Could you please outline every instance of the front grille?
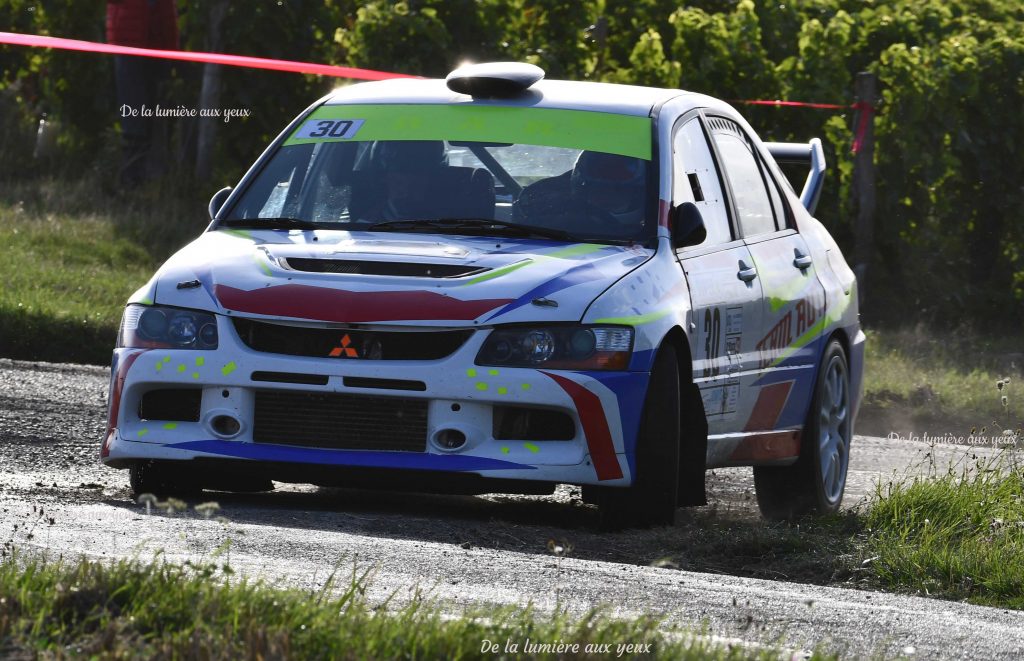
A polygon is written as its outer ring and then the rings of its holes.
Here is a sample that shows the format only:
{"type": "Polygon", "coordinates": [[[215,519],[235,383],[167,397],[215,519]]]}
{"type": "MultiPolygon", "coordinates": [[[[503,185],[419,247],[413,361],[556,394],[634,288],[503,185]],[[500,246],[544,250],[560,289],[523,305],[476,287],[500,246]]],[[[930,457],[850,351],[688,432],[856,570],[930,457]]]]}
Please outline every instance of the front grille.
{"type": "Polygon", "coordinates": [[[318,448],[421,452],[426,450],[427,426],[427,400],[345,394],[278,391],[256,391],[253,438],[255,442],[318,448]]]}
{"type": "Polygon", "coordinates": [[[472,333],[472,330],[387,332],[338,328],[316,328],[269,323],[247,319],[234,318],[233,322],[241,340],[251,349],[263,352],[298,356],[327,357],[343,359],[398,360],[437,360],[449,356],[465,343],[472,333]]]}
{"type": "Polygon", "coordinates": [[[481,274],[491,269],[482,267],[446,264],[436,264],[409,262],[393,262],[298,258],[289,258],[284,260],[289,268],[300,271],[326,273],[412,277],[455,278],[481,274]]]}
{"type": "Polygon", "coordinates": [[[147,392],[141,397],[138,413],[140,419],[145,420],[183,421],[197,422],[200,418],[202,390],[197,387],[187,389],[160,389],[147,392]]]}

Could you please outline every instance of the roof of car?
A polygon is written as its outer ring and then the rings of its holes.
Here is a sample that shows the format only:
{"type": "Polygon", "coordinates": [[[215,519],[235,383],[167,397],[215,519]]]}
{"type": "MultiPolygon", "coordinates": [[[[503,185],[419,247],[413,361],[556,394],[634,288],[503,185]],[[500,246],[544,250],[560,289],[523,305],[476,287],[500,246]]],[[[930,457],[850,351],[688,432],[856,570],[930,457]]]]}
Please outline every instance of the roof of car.
{"type": "MultiPolygon", "coordinates": [[[[451,91],[441,79],[391,79],[383,81],[355,84],[335,89],[324,102],[328,105],[358,103],[391,104],[435,104],[468,103],[509,106],[525,106],[579,110],[587,110],[648,117],[653,107],[673,98],[688,93],[678,90],[604,83],[542,80],[518,96],[498,99],[478,99],[451,91]]],[[[693,95],[696,102],[703,95],[693,95]]]]}

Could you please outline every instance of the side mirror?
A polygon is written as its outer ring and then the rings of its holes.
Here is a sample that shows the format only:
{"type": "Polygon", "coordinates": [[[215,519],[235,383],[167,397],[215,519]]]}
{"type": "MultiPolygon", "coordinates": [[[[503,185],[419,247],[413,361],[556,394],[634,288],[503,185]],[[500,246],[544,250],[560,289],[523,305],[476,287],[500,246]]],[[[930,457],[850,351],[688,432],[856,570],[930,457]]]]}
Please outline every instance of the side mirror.
{"type": "Polygon", "coordinates": [[[670,219],[673,243],[677,248],[689,246],[698,245],[706,239],[707,234],[705,225],[700,212],[696,205],[691,202],[685,202],[672,208],[670,212],[670,219]]]}
{"type": "Polygon", "coordinates": [[[211,197],[208,208],[210,219],[213,220],[221,209],[224,203],[227,199],[232,191],[232,187],[225,187],[218,191],[211,197]]]}

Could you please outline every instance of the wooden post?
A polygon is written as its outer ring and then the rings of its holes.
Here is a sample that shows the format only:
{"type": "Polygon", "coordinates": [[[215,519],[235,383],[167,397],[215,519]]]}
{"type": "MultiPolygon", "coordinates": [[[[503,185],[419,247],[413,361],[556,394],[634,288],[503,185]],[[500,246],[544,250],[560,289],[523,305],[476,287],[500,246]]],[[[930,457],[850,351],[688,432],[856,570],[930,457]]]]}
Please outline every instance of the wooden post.
{"type": "MultiPolygon", "coordinates": [[[[221,120],[215,117],[200,117],[199,122],[196,153],[196,176],[199,181],[207,181],[212,173],[213,152],[216,139],[217,127],[221,120]]],[[[206,63],[203,68],[203,74],[199,104],[200,109],[215,109],[219,107],[220,99],[222,66],[206,63]]],[[[211,7],[207,35],[207,49],[212,52],[221,52],[221,26],[228,13],[229,0],[219,0],[211,7]]]]}
{"type": "Polygon", "coordinates": [[[874,118],[877,95],[877,78],[874,73],[861,72],[856,75],[855,86],[856,108],[854,131],[854,144],[855,148],[852,193],[856,217],[854,227],[854,268],[858,281],[858,289],[862,306],[865,299],[865,280],[871,265],[874,249],[874,222],[876,203],[874,160],[874,118]]]}

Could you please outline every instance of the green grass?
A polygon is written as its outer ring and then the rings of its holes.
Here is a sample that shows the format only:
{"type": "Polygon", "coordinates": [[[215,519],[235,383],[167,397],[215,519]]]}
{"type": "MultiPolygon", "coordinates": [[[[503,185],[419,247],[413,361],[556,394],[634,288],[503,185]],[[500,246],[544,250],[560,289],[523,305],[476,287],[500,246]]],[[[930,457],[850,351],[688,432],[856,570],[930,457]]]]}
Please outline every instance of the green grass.
{"type": "Polygon", "coordinates": [[[365,597],[364,584],[355,576],[339,585],[330,582],[315,593],[280,589],[234,577],[218,564],[179,566],[158,562],[150,564],[123,561],[107,565],[85,560],[75,564],[24,562],[10,558],[0,563],[0,656],[41,654],[113,658],[220,658],[453,659],[536,658],[541,655],[523,653],[526,642],[578,644],[580,652],[560,658],[607,658],[615,655],[619,644],[650,645],[650,654],[622,654],[621,658],[717,659],[778,658],[778,652],[731,648],[689,635],[668,637],[659,631],[660,621],[651,617],[620,621],[596,611],[578,619],[564,613],[544,617],[528,609],[483,609],[456,617],[441,617],[435,604],[416,595],[406,606],[370,604],[365,597]],[[608,654],[586,654],[587,645],[610,645],[608,654]],[[482,652],[485,640],[498,642],[503,653],[482,652]],[[520,654],[504,654],[506,641],[520,644],[520,654]]]}
{"type": "Polygon", "coordinates": [[[995,336],[964,328],[941,331],[919,327],[911,329],[869,331],[867,335],[864,405],[858,418],[857,432],[877,435],[921,433],[967,435],[974,433],[988,436],[997,435],[1008,429],[1018,431],[1024,420],[1024,353],[1017,335],[995,336]]]}
{"type": "Polygon", "coordinates": [[[865,549],[872,572],[882,584],[891,588],[993,606],[1024,610],[1024,471],[1013,455],[1004,455],[997,461],[981,461],[969,472],[952,470],[935,477],[919,479],[907,484],[879,487],[877,499],[862,517],[868,534],[865,549]]]}
{"type": "MultiPolygon", "coordinates": [[[[778,651],[724,647],[686,632],[665,633],[658,618],[615,619],[599,609],[578,618],[561,612],[551,616],[528,609],[479,607],[444,616],[439,605],[418,593],[401,605],[394,598],[378,604],[367,598],[365,575],[333,580],[313,592],[277,588],[235,576],[216,551],[203,562],[181,566],[160,562],[66,563],[22,559],[5,544],[0,565],[0,656],[67,655],[109,658],[289,658],[497,658],[482,651],[483,641],[563,641],[581,645],[651,644],[651,655],[623,655],[627,658],[718,659],[777,658],[778,651]]],[[[1007,608],[1024,609],[1024,476],[1019,457],[1007,453],[996,463],[979,462],[968,470],[952,470],[903,485],[879,486],[874,502],[860,511],[815,521],[805,520],[788,524],[766,523],[759,532],[727,530],[724,518],[710,515],[695,523],[694,558],[714,548],[722,555],[743,555],[755,562],[788,555],[841,555],[830,562],[843,576],[860,576],[859,585],[1007,608]]],[[[499,658],[536,658],[531,654],[503,654],[499,658]]],[[[710,571],[728,569],[709,565],[685,567],[710,571]]],[[[582,653],[562,658],[587,658],[582,653]]]]}
{"type": "Polygon", "coordinates": [[[205,213],[186,187],[171,183],[138,192],[129,198],[104,194],[95,176],[4,183],[0,197],[0,245],[5,247],[0,269],[0,356],[33,360],[98,363],[108,363],[124,302],[133,291],[144,284],[163,260],[204,228],[205,213]]]}
{"type": "Polygon", "coordinates": [[[644,539],[656,566],[678,567],[685,570],[917,594],[1024,611],[1024,453],[1008,449],[995,458],[968,459],[950,467],[931,466],[928,476],[879,484],[870,502],[836,515],[790,521],[767,521],[751,517],[749,512],[738,510],[681,512],[675,527],[656,530],[644,539]]]}
{"type": "MultiPolygon", "coordinates": [[[[267,658],[496,658],[482,650],[483,641],[564,641],[581,645],[651,644],[652,658],[697,659],[776,658],[778,651],[723,647],[687,633],[666,634],[658,618],[615,619],[599,609],[577,618],[563,612],[552,616],[525,609],[479,607],[444,616],[439,605],[417,593],[406,603],[369,601],[364,575],[333,580],[313,592],[277,588],[235,576],[216,551],[203,562],[181,566],[161,562],[67,563],[21,559],[5,545],[0,568],[0,655],[68,654],[108,658],[267,658]]],[[[905,484],[879,486],[874,502],[859,511],[825,519],[743,526],[712,512],[693,519],[691,560],[656,562],[658,566],[735,573],[728,567],[698,560],[713,555],[746,557],[750,563],[776,567],[780,579],[798,578],[810,563],[835,573],[821,582],[912,593],[1003,608],[1024,609],[1024,475],[1019,456],[1007,453],[996,464],[979,461],[968,470],[961,467],[905,484]]],[[[533,658],[537,655],[504,654],[503,658],[533,658]]],[[[563,658],[586,658],[585,652],[563,658]]]]}

